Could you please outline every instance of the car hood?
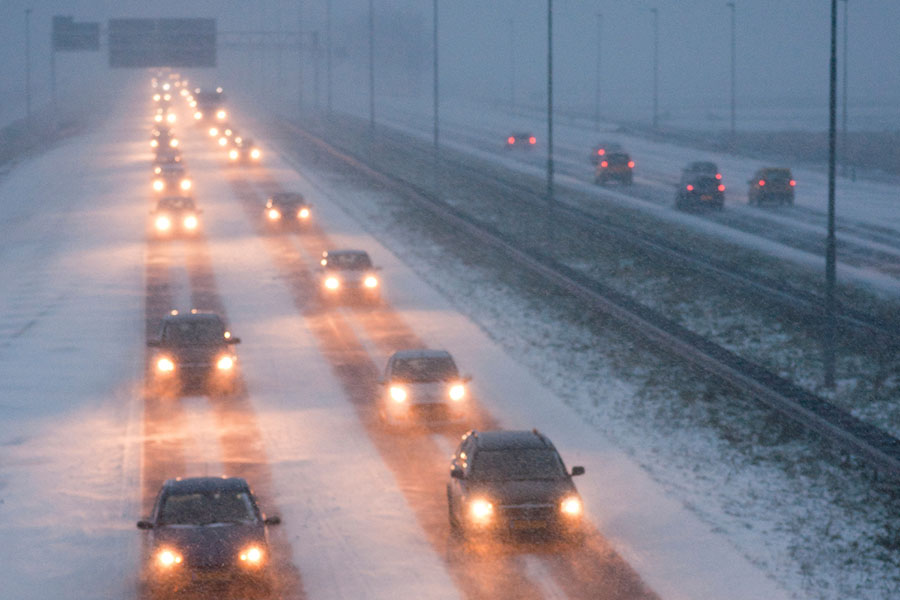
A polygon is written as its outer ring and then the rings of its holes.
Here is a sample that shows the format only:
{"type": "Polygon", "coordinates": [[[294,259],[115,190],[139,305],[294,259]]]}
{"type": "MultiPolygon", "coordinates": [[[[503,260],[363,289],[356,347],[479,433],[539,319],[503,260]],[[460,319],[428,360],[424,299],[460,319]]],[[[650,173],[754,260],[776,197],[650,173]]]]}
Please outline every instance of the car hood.
{"type": "Polygon", "coordinates": [[[479,482],[472,481],[469,488],[470,495],[483,495],[496,505],[503,506],[530,504],[555,504],[568,494],[575,492],[575,487],[568,478],[552,480],[518,480],[479,482]]]}
{"type": "Polygon", "coordinates": [[[159,548],[172,548],[181,554],[187,566],[203,568],[223,567],[235,564],[240,551],[253,544],[265,546],[265,532],[263,524],[253,523],[242,524],[217,523],[203,526],[191,525],[179,525],[163,526],[154,530],[154,547],[159,548]]]}
{"type": "Polygon", "coordinates": [[[212,364],[216,362],[219,357],[225,354],[231,355],[230,349],[226,346],[213,344],[211,345],[173,346],[166,349],[174,358],[177,363],[182,364],[212,364]]]}

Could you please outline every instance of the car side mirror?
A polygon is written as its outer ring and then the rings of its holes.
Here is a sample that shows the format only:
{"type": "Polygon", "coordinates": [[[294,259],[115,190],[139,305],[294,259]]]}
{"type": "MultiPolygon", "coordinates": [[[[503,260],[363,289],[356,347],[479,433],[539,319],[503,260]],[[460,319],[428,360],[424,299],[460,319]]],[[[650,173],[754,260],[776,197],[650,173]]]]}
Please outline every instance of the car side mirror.
{"type": "Polygon", "coordinates": [[[279,516],[271,516],[264,519],[264,524],[272,526],[281,524],[281,520],[279,516]]]}
{"type": "Polygon", "coordinates": [[[572,469],[571,475],[574,476],[579,476],[585,474],[585,468],[582,466],[574,466],[572,469]]]}
{"type": "Polygon", "coordinates": [[[458,466],[456,466],[451,469],[450,474],[451,478],[456,479],[464,479],[464,472],[462,468],[458,466]]]}
{"type": "Polygon", "coordinates": [[[231,337],[233,338],[228,338],[226,341],[227,344],[237,344],[241,343],[241,338],[237,337],[231,337]]]}
{"type": "Polygon", "coordinates": [[[147,340],[146,344],[148,348],[149,347],[160,347],[161,345],[161,340],[147,340]]]}
{"type": "Polygon", "coordinates": [[[137,528],[143,530],[148,530],[153,529],[154,526],[153,523],[147,520],[141,520],[137,522],[137,528]]]}

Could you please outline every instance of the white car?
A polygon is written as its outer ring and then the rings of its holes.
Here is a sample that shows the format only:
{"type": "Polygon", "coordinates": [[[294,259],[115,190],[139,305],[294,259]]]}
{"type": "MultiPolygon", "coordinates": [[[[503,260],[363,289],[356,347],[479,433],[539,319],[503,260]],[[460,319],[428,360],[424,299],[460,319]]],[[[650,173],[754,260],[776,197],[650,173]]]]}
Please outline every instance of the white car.
{"type": "Polygon", "coordinates": [[[397,351],[388,360],[382,382],[384,389],[380,403],[379,411],[383,420],[390,424],[415,423],[452,423],[465,421],[471,414],[468,385],[471,377],[461,375],[451,355],[445,350],[414,349],[397,351]]]}

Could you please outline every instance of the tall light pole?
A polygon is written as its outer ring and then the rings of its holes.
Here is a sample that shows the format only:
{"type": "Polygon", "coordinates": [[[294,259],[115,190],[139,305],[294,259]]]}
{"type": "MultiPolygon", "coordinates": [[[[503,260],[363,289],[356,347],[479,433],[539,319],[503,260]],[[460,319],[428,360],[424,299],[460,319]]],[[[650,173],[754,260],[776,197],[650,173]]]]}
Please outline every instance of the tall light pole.
{"type": "Polygon", "coordinates": [[[27,126],[30,128],[32,124],[31,72],[31,57],[30,28],[30,18],[32,11],[31,7],[25,10],[25,72],[26,76],[25,87],[26,115],[27,126]]]}
{"type": "Polygon", "coordinates": [[[848,8],[849,0],[843,0],[844,4],[843,19],[843,57],[842,94],[843,98],[842,107],[842,125],[841,146],[842,163],[845,176],[848,165],[848,133],[847,126],[848,104],[848,8]]]}
{"type": "Polygon", "coordinates": [[[653,119],[652,124],[654,129],[658,128],[659,121],[658,116],[658,28],[658,10],[656,7],[649,9],[653,15],[653,34],[654,38],[653,47],[653,119]]]}
{"type": "Polygon", "coordinates": [[[730,112],[730,126],[731,136],[734,137],[736,133],[736,17],[735,19],[736,7],[735,2],[727,2],[726,5],[730,10],[731,24],[731,50],[730,63],[731,76],[730,85],[731,89],[730,112]]]}
{"type": "Polygon", "coordinates": [[[598,24],[597,33],[597,56],[595,80],[595,93],[594,112],[595,128],[599,129],[600,123],[600,109],[602,81],[602,43],[603,13],[597,13],[598,24]]]}
{"type": "Polygon", "coordinates": [[[327,112],[329,116],[332,114],[332,87],[333,83],[332,74],[332,0],[326,0],[326,91],[327,112]]]}
{"type": "MultiPolygon", "coordinates": [[[[547,0],[547,21],[548,31],[547,50],[548,54],[547,63],[547,117],[548,129],[547,180],[547,200],[552,210],[554,199],[554,173],[553,150],[553,18],[553,4],[552,0],[547,0]]],[[[552,213],[548,221],[552,223],[553,216],[552,213]]]]}
{"type": "Polygon", "coordinates": [[[837,64],[836,50],[837,40],[837,0],[831,0],[831,36],[830,59],[829,108],[829,147],[828,170],[828,211],[826,253],[826,327],[824,349],[824,372],[825,386],[831,389],[835,388],[835,341],[836,333],[835,314],[836,252],[835,227],[835,170],[836,134],[837,64]]]}
{"type": "Polygon", "coordinates": [[[374,11],[373,0],[369,0],[368,5],[369,51],[368,59],[369,61],[369,103],[370,125],[370,130],[374,133],[375,125],[375,86],[374,63],[374,11]]]}
{"type": "Polygon", "coordinates": [[[516,68],[515,45],[516,35],[515,18],[509,18],[509,71],[510,77],[509,82],[509,104],[511,110],[515,107],[516,97],[516,68]]]}
{"type": "Polygon", "coordinates": [[[304,85],[305,81],[304,64],[304,42],[305,44],[303,0],[300,0],[297,5],[298,15],[298,77],[298,107],[301,115],[304,107],[304,85]]]}
{"type": "Polygon", "coordinates": [[[439,38],[439,21],[438,0],[433,0],[433,118],[434,122],[433,135],[433,165],[434,187],[435,194],[437,194],[439,189],[439,183],[438,179],[440,159],[439,132],[439,50],[438,46],[439,38]]]}

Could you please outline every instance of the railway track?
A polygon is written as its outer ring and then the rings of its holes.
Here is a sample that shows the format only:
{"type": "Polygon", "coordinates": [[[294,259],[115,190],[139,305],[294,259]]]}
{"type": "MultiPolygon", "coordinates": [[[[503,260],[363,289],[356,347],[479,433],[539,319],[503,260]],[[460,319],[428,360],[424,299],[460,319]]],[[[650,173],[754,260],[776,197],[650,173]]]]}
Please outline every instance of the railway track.
{"type": "MultiPolygon", "coordinates": [[[[333,160],[413,202],[483,246],[503,254],[517,265],[572,295],[592,308],[607,315],[658,347],[722,381],[752,396],[806,429],[816,432],[845,450],[859,456],[875,469],[893,478],[900,478],[900,440],[770,371],[693,332],[619,292],[560,262],[538,248],[524,245],[509,235],[438,198],[406,177],[384,172],[335,147],[316,135],[294,124],[283,124],[288,131],[333,160]]],[[[754,291],[786,302],[801,303],[821,315],[821,304],[813,297],[799,295],[790,290],[772,286],[726,271],[693,257],[683,256],[699,268],[714,269],[717,277],[725,277],[754,291]]],[[[896,343],[897,332],[844,308],[838,318],[844,328],[865,328],[871,334],[896,343]]],[[[566,212],[569,218],[589,219],[592,225],[617,236],[621,234],[596,221],[596,217],[571,206],[560,205],[557,210],[566,212]]],[[[649,240],[647,248],[671,254],[675,250],[649,240]]],[[[469,176],[486,177],[469,166],[453,164],[469,176]]],[[[521,185],[517,192],[534,196],[535,192],[521,185]]],[[[505,186],[514,187],[510,182],[502,182],[505,186]]]]}

